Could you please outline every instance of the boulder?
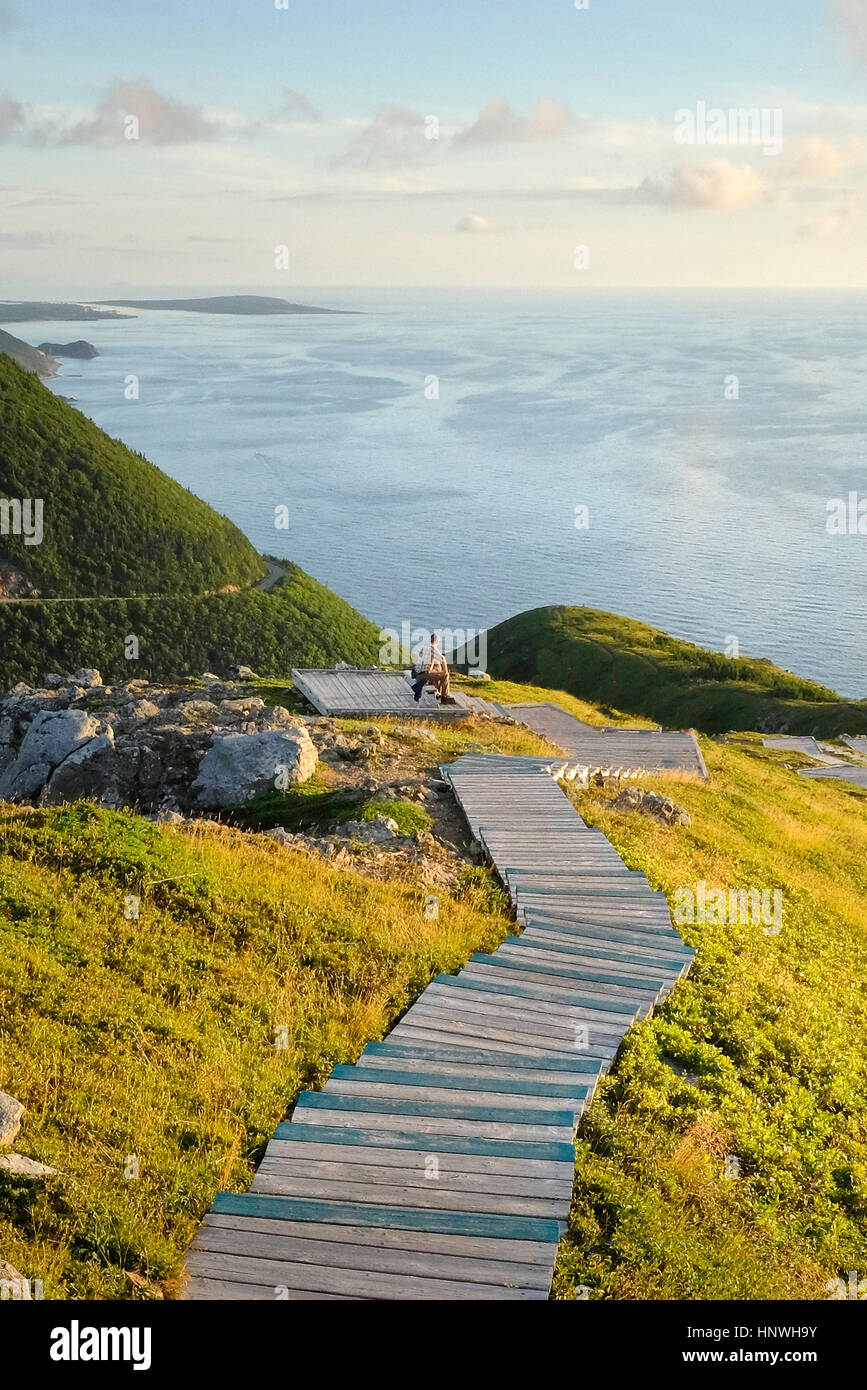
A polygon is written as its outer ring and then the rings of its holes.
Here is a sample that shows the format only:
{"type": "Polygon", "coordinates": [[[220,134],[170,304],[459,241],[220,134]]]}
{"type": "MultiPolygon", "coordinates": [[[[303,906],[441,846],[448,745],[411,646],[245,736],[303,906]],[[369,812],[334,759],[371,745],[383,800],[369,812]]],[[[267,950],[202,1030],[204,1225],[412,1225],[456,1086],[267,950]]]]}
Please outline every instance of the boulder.
{"type": "Polygon", "coordinates": [[[637,787],[629,787],[621,791],[611,804],[613,810],[637,812],[651,816],[663,823],[689,825],[691,821],[688,811],[670,798],[661,796],[655,793],[645,791],[637,787]]]}
{"type": "Polygon", "coordinates": [[[71,754],[52,774],[39,799],[40,805],[54,805],[85,798],[95,798],[107,806],[118,808],[125,803],[138,768],[137,748],[125,747],[119,756],[111,729],[91,740],[71,754]]]}
{"type": "Polygon", "coordinates": [[[7,766],[0,780],[0,798],[12,800],[33,798],[45,784],[54,769],[96,737],[100,727],[98,721],[85,711],[70,708],[61,710],[39,710],[34,716],[19,747],[15,761],[7,766]]]}
{"type": "Polygon", "coordinates": [[[24,1105],[8,1093],[0,1091],[0,1145],[7,1145],[12,1143],[18,1133],[24,1111],[24,1105]]]}
{"type": "Polygon", "coordinates": [[[258,678],[251,668],[246,665],[238,665],[230,668],[232,675],[242,680],[254,680],[258,678]]]}
{"type": "Polygon", "coordinates": [[[8,1154],[0,1155],[0,1172],[4,1172],[28,1181],[39,1181],[57,1174],[58,1170],[23,1155],[14,1152],[8,1154]]]}
{"type": "Polygon", "coordinates": [[[369,821],[350,820],[345,822],[337,828],[341,837],[357,840],[367,843],[381,843],[389,841],[399,834],[399,826],[393,818],[386,816],[380,815],[369,821]]]}
{"type": "Polygon", "coordinates": [[[305,782],[314,772],[317,765],[317,752],[305,728],[289,730],[265,731],[256,733],[217,735],[201,761],[197,776],[192,786],[192,795],[197,805],[205,807],[227,807],[239,804],[280,787],[305,782]]]}
{"type": "Polygon", "coordinates": [[[100,686],[103,684],[100,672],[94,668],[80,668],[68,678],[67,684],[87,689],[91,687],[100,686]]]}

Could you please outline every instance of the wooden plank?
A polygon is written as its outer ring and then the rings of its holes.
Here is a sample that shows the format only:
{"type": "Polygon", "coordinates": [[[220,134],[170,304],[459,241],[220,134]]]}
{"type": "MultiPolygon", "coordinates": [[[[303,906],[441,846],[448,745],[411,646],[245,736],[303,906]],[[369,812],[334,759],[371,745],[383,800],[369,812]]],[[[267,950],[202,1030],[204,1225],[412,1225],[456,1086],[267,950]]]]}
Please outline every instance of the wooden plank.
{"type": "Polygon", "coordinates": [[[358,1059],[358,1066],[379,1060],[387,1061],[404,1059],[412,1065],[423,1060],[437,1061],[451,1068],[451,1064],[490,1065],[499,1066],[509,1070],[516,1069],[516,1074],[522,1074],[526,1068],[537,1072],[539,1076],[560,1073],[584,1074],[592,1076],[597,1069],[591,1059],[566,1058],[560,1053],[543,1054],[539,1057],[528,1057],[526,1052],[478,1048],[467,1045],[445,1045],[429,1044],[403,1045],[389,1038],[386,1042],[370,1043],[358,1059]]]}
{"type": "Polygon", "coordinates": [[[326,1221],[338,1225],[377,1227],[492,1237],[501,1239],[557,1242],[560,1231],[559,1223],[549,1218],[416,1210],[382,1205],[221,1192],[216,1195],[212,1208],[214,1212],[240,1216],[244,1215],[313,1222],[326,1221]]]}
{"type": "Polygon", "coordinates": [[[270,1278],[273,1288],[302,1288],[309,1293],[311,1284],[320,1292],[366,1299],[431,1300],[450,1299],[483,1300],[491,1298],[525,1301],[542,1300],[548,1297],[544,1291],[497,1284],[456,1281],[445,1278],[419,1278],[412,1276],[301,1264],[243,1256],[223,1255],[215,1252],[192,1250],[187,1258],[190,1274],[202,1277],[230,1278],[235,1283],[246,1280],[259,1285],[270,1278]]]}
{"type": "Polygon", "coordinates": [[[568,1216],[571,1199],[571,1187],[556,1197],[498,1194],[483,1190],[462,1191],[438,1182],[431,1182],[428,1189],[417,1186],[412,1187],[368,1179],[358,1183],[343,1179],[332,1180],[320,1178],[312,1179],[290,1175],[270,1168],[266,1171],[260,1168],[251,1187],[251,1192],[321,1200],[344,1200],[362,1203],[384,1202],[396,1207],[455,1213],[491,1213],[529,1217],[547,1217],[565,1220],[568,1216]]]}
{"type": "Polygon", "coordinates": [[[519,1097],[559,1098],[569,1102],[586,1093],[590,1084],[586,1078],[577,1078],[573,1081],[557,1081],[548,1076],[538,1077],[515,1073],[505,1075],[494,1068],[472,1068],[457,1066],[434,1070],[428,1062],[414,1068],[379,1066],[371,1067],[335,1066],[327,1083],[370,1084],[381,1082],[408,1088],[420,1087],[481,1093],[497,1098],[500,1094],[519,1097]]]}
{"type": "MultiPolygon", "coordinates": [[[[522,1239],[504,1239],[491,1237],[387,1227],[338,1225],[322,1222],[296,1221],[286,1218],[274,1219],[246,1214],[242,1217],[233,1214],[208,1212],[201,1228],[215,1227],[236,1231],[246,1231],[288,1238],[297,1238],[307,1244],[323,1241],[368,1247],[369,1252],[375,1250],[427,1254],[445,1254],[475,1260],[490,1260],[536,1266],[537,1271],[548,1267],[551,1259],[551,1242],[522,1239]]],[[[532,1270],[527,1270],[527,1280],[532,1279],[532,1270]]]]}
{"type": "MultiPolygon", "coordinates": [[[[359,1144],[355,1133],[347,1142],[338,1144],[302,1142],[293,1133],[290,1125],[288,1137],[269,1141],[262,1163],[270,1165],[275,1160],[297,1164],[299,1173],[328,1175],[343,1169],[367,1169],[390,1170],[399,1173],[401,1181],[416,1185],[426,1181],[430,1158],[435,1155],[441,1176],[460,1181],[469,1187],[476,1181],[517,1181],[531,1185],[525,1190],[532,1191],[539,1184],[572,1182],[574,1161],[558,1162],[528,1158],[500,1157],[446,1153],[427,1145],[416,1149],[382,1148],[359,1144]]],[[[319,1134],[308,1128],[300,1131],[309,1136],[319,1134]]]]}
{"type": "Polygon", "coordinates": [[[334,1240],[314,1240],[247,1229],[229,1229],[208,1224],[200,1228],[194,1241],[194,1249],[311,1264],[322,1263],[332,1268],[351,1268],[416,1277],[442,1277],[478,1283],[508,1283],[547,1291],[550,1281],[550,1246],[545,1246],[545,1265],[491,1258],[367,1245],[334,1240]]]}
{"type": "MultiPolygon", "coordinates": [[[[437,1136],[436,1153],[451,1154],[464,1158],[471,1155],[482,1157],[507,1157],[516,1159],[553,1161],[574,1164],[574,1149],[571,1142],[534,1142],[523,1139],[519,1142],[503,1142],[480,1137],[464,1137],[441,1134],[437,1136]]],[[[360,1127],[348,1134],[345,1128],[329,1128],[321,1124],[314,1130],[284,1122],[277,1126],[274,1137],[297,1143],[312,1143],[316,1145],[329,1142],[347,1145],[430,1151],[429,1135],[413,1128],[385,1134],[360,1127]]]]}
{"type": "Polygon", "coordinates": [[[549,1123],[492,1121],[475,1118],[396,1114],[388,1111],[375,1112],[365,1109],[358,1111],[336,1104],[343,1098],[335,1097],[332,1108],[297,1110],[293,1122],[297,1125],[316,1125],[352,1129],[361,1122],[367,1130],[399,1131],[409,1123],[418,1131],[429,1135],[448,1135],[529,1142],[540,1141],[570,1141],[574,1131],[571,1114],[565,1122],[549,1123]]]}
{"type": "MultiPolygon", "coordinates": [[[[222,1278],[197,1276],[187,1279],[179,1295],[182,1301],[275,1301],[277,1296],[273,1285],[261,1285],[222,1278]]],[[[346,1300],[344,1295],[295,1289],[291,1293],[291,1301],[346,1300]]]]}
{"type": "MultiPolygon", "coordinates": [[[[560,1110],[526,1106],[525,1098],[519,1098],[524,1107],[520,1112],[521,1118],[517,1122],[513,1108],[483,1094],[481,1099],[476,1100],[473,1093],[456,1094],[453,1100],[431,1101],[393,1097],[302,1091],[297,1098],[292,1123],[296,1123],[319,1111],[362,1113],[399,1119],[409,1118],[413,1120],[471,1121],[496,1125],[522,1124],[528,1127],[565,1127],[571,1125],[572,1113],[565,1104],[560,1110]]],[[[445,1129],[446,1133],[460,1131],[445,1129]]]]}

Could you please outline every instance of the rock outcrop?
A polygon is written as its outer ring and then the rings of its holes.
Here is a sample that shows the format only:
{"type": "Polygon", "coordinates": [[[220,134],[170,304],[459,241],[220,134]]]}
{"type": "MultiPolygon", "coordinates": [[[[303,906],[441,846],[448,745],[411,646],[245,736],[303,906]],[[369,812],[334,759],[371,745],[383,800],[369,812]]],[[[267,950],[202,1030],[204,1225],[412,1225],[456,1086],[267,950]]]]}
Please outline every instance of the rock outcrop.
{"type": "Polygon", "coordinates": [[[208,674],[205,690],[162,687],[137,679],[116,688],[104,685],[98,670],[83,667],[69,676],[50,673],[39,690],[20,683],[0,701],[0,799],[49,806],[86,797],[112,809],[128,806],[149,813],[235,806],[265,792],[306,781],[317,768],[318,754],[305,720],[280,706],[268,708],[260,697],[208,674]]]}
{"type": "Polygon", "coordinates": [[[634,811],[651,816],[658,820],[667,824],[689,825],[691,821],[688,811],[670,798],[661,796],[655,793],[645,791],[637,787],[627,787],[611,803],[612,809],[620,811],[634,811]]]}

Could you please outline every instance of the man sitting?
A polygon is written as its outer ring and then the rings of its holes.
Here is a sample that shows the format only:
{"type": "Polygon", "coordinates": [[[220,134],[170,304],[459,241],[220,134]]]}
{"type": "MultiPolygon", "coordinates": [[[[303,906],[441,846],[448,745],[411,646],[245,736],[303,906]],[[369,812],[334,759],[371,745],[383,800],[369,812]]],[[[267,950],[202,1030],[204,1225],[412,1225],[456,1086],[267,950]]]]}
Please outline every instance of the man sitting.
{"type": "Polygon", "coordinates": [[[447,663],[439,645],[439,636],[432,632],[429,645],[422,646],[419,652],[413,670],[413,691],[415,702],[419,703],[422,692],[426,685],[431,685],[435,688],[438,699],[443,704],[455,704],[454,699],[449,695],[450,683],[450,676],[447,663]]]}

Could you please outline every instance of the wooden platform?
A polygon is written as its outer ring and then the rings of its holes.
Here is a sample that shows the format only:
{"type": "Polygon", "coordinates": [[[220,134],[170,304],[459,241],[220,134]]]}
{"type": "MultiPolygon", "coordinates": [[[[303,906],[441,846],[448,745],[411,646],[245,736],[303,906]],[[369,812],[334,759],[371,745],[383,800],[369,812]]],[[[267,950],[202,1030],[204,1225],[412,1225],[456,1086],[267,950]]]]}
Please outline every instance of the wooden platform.
{"type": "Polygon", "coordinates": [[[384,1041],[370,1043],[353,1066],[337,1066],[321,1092],[301,1092],[291,1122],[279,1125],[248,1193],[219,1193],[187,1253],[185,1298],[206,1300],[349,1299],[540,1301],[547,1298],[559,1239],[566,1228],[573,1183],[573,1134],[600,1074],[609,1067],[631,1021],[645,1017],[687,971],[693,955],[672,927],[665,898],[625,865],[601,832],[588,829],[551,776],[564,767],[538,758],[467,756],[441,769],[507,889],[523,929],[492,953],[478,952],[457,975],[437,975],[384,1041]]]}
{"type": "Polygon", "coordinates": [[[391,715],[412,719],[454,720],[464,718],[471,714],[506,717],[501,710],[482,698],[468,695],[458,690],[452,691],[454,705],[440,705],[433,690],[425,691],[417,704],[414,699],[412,690],[403,673],[373,668],[334,667],[315,669],[293,669],[291,674],[295,687],[314,708],[323,715],[341,717],[391,715]]]}
{"type": "Polygon", "coordinates": [[[867,787],[867,765],[859,765],[852,763],[845,763],[841,761],[838,765],[815,768],[805,768],[799,769],[799,775],[813,779],[836,779],[867,787]]]}
{"type": "Polygon", "coordinates": [[[617,727],[601,728],[583,722],[553,702],[514,704],[504,706],[511,716],[572,754],[591,776],[598,772],[630,778],[643,773],[681,771],[707,780],[707,769],[695,735],[691,730],[683,731],[633,729],[617,727]]]}

